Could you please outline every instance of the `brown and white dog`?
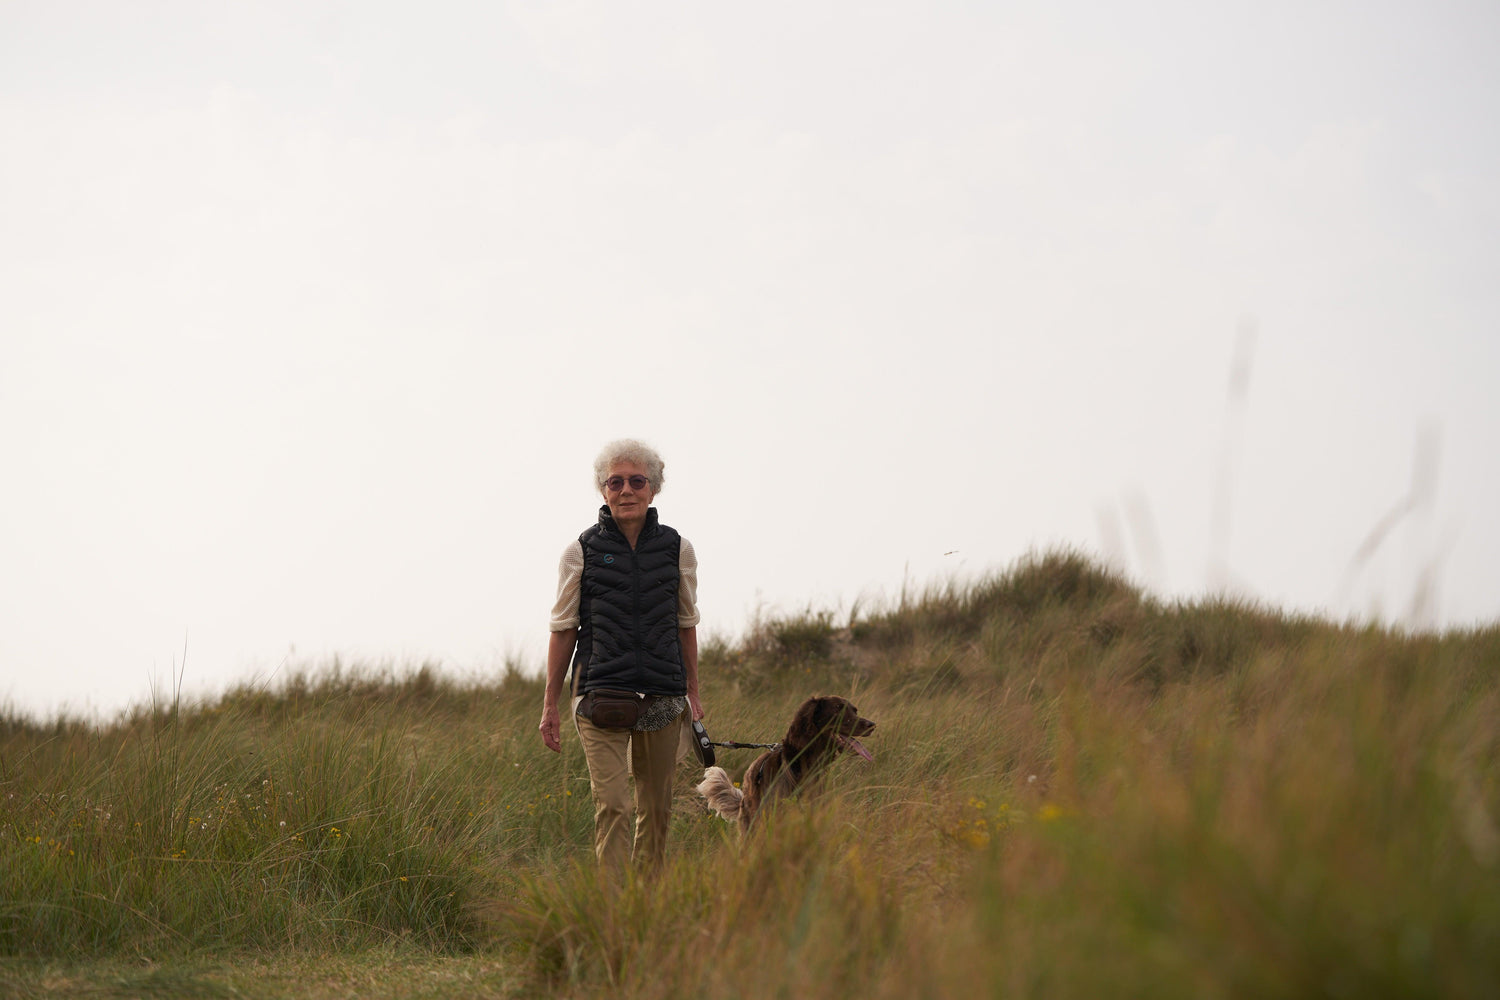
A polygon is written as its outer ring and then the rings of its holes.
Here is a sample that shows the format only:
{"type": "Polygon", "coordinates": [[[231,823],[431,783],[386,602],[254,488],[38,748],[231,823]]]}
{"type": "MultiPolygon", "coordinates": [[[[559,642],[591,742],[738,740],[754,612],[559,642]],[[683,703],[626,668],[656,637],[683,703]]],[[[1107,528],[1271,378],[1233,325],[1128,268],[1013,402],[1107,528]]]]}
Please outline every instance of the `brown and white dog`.
{"type": "Polygon", "coordinates": [[[798,708],[781,744],[757,757],[746,770],[740,788],[736,788],[723,767],[708,767],[696,790],[707,799],[710,808],[726,821],[738,822],[742,831],[748,831],[758,812],[770,799],[792,793],[816,780],[820,773],[844,750],[852,751],[868,761],[874,758],[857,738],[873,732],[875,723],[860,716],[855,706],[846,699],[835,696],[816,696],[808,699],[798,708]]]}

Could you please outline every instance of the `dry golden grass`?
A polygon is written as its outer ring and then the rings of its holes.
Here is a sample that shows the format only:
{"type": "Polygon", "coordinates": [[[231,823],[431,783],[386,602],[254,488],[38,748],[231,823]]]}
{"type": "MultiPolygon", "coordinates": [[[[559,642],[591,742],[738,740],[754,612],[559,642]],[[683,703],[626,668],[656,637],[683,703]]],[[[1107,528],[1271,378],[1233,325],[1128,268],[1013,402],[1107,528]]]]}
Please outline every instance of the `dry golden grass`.
{"type": "MultiPolygon", "coordinates": [[[[712,732],[725,739],[773,740],[807,694],[847,694],[876,722],[875,762],[841,761],[824,795],[784,807],[745,844],[692,800],[685,768],[668,869],[655,881],[601,889],[592,875],[586,773],[575,740],[554,756],[534,736],[540,685],[516,672],[493,684],[453,684],[431,673],[299,676],[274,693],[243,691],[179,712],[144,712],[102,728],[10,718],[0,731],[0,940],[10,992],[49,995],[48,982],[102,984],[122,968],[156,969],[136,994],[213,991],[220,970],[263,969],[233,982],[240,994],[271,996],[317,962],[369,978],[369,995],[417,995],[414,980],[383,968],[471,970],[470,995],[777,996],[1500,996],[1500,629],[1421,635],[1327,623],[1219,601],[1163,606],[1076,555],[1039,557],[971,587],[952,584],[847,622],[823,611],[763,622],[741,643],[705,643],[703,671],[712,732]]],[[[754,753],[724,751],[732,771],[754,753]]]]}

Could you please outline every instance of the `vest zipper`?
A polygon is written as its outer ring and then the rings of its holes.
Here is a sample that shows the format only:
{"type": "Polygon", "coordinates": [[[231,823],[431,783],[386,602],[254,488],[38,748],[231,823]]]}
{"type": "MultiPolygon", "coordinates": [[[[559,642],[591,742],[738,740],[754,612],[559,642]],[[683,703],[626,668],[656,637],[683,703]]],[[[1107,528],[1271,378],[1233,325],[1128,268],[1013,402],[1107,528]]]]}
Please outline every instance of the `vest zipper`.
{"type": "Polygon", "coordinates": [[[640,678],[643,667],[641,662],[643,637],[641,633],[641,584],[639,560],[637,550],[633,547],[630,552],[632,567],[633,619],[633,632],[634,664],[637,677],[640,678]]]}

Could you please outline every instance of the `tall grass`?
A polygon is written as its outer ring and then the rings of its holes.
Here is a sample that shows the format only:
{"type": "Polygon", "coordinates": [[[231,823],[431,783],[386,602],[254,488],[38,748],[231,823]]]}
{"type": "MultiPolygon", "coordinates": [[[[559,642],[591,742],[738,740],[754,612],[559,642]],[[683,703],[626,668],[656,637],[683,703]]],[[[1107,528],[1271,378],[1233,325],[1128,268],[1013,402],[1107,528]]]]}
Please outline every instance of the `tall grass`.
{"type": "MultiPolygon", "coordinates": [[[[816,691],[848,694],[877,724],[874,764],[842,760],[821,797],[787,804],[746,843],[695,803],[683,767],[667,868],[657,879],[600,886],[591,864],[587,774],[575,739],[551,755],[535,736],[541,686],[515,670],[491,682],[454,683],[433,672],[327,670],[175,710],[142,710],[106,726],[0,719],[0,950],[13,955],[141,955],[348,950],[396,941],[429,951],[503,956],[527,989],[567,994],[750,996],[810,995],[1491,996],[1500,990],[1500,628],[1422,635],[1322,621],[1224,601],[1162,604],[1076,554],[1055,552],[973,584],[950,583],[850,616],[819,610],[760,621],[744,640],[704,642],[702,672],[712,732],[740,741],[776,739],[799,700],[816,691]]],[[[754,753],[724,751],[733,771],[754,753]]]]}

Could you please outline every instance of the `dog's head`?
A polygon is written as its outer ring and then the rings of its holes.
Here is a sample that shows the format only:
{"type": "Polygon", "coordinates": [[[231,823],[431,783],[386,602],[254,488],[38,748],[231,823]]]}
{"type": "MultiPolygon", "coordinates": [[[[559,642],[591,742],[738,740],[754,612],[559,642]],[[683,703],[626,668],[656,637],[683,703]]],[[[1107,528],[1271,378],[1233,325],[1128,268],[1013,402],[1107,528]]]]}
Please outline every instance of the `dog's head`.
{"type": "Polygon", "coordinates": [[[876,723],[860,716],[856,707],[846,699],[836,696],[816,696],[808,699],[799,707],[788,730],[785,743],[788,747],[799,748],[814,746],[819,740],[826,741],[831,751],[849,750],[868,760],[873,760],[873,756],[857,738],[872,733],[876,723]]]}

